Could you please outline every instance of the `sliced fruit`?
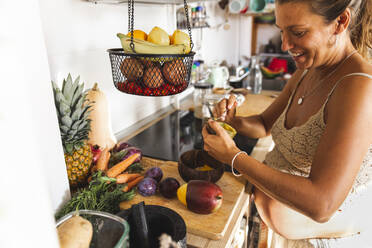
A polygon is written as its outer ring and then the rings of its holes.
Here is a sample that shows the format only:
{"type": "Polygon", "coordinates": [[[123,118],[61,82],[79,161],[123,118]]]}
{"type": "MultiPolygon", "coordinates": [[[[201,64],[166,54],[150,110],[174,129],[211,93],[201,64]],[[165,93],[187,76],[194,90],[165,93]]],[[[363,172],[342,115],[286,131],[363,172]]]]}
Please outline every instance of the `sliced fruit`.
{"type": "Polygon", "coordinates": [[[278,71],[273,71],[270,69],[262,65],[261,66],[261,70],[263,75],[267,78],[274,78],[278,76],[284,72],[284,69],[282,68],[278,71]]]}
{"type": "Polygon", "coordinates": [[[207,165],[204,165],[200,167],[195,168],[197,169],[195,170],[202,171],[210,171],[214,169],[212,168],[211,167],[207,165]]]}

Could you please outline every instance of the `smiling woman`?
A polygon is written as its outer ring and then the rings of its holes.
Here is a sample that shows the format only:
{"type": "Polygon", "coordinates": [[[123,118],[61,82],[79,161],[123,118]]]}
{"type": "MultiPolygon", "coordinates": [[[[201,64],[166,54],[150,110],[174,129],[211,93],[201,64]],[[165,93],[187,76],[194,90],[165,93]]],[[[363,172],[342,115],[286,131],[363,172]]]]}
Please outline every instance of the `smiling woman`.
{"type": "Polygon", "coordinates": [[[203,128],[204,150],[216,159],[237,169],[254,187],[253,193],[258,214],[264,223],[274,232],[271,247],[279,248],[330,247],[372,247],[371,223],[372,219],[371,211],[368,207],[372,201],[372,134],[370,130],[372,119],[372,110],[369,105],[372,94],[372,67],[366,51],[371,47],[372,5],[371,0],[276,0],[276,24],[282,33],[282,50],[288,51],[295,61],[298,70],[292,76],[279,96],[264,112],[259,115],[244,117],[235,116],[237,103],[234,96],[220,101],[215,109],[216,117],[229,124],[241,135],[256,138],[272,135],[275,146],[262,163],[241,152],[234,142],[215,121],[210,121],[209,126],[215,131],[215,135],[209,133],[203,128]]]}

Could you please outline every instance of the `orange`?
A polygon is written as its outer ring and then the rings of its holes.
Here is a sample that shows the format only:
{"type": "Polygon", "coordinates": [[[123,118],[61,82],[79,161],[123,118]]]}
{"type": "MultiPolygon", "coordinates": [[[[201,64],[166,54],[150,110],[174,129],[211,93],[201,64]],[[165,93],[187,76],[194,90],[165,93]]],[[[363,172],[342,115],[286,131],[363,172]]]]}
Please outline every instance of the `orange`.
{"type": "MultiPolygon", "coordinates": [[[[133,37],[139,39],[143,40],[147,40],[147,35],[144,31],[140,30],[133,30],[133,37]]],[[[131,32],[128,32],[127,36],[131,37],[129,36],[131,36],[131,32]]]]}

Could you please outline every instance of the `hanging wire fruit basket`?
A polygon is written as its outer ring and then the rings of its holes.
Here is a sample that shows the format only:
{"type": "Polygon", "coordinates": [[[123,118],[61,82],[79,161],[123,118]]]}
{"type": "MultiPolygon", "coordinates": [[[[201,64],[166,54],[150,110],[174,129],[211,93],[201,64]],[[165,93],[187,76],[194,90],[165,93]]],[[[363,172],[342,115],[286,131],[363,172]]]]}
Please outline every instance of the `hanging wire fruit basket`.
{"type": "Polygon", "coordinates": [[[174,44],[169,46],[152,44],[149,42],[137,39],[133,37],[134,9],[134,0],[128,0],[128,25],[129,35],[118,34],[123,48],[118,48],[108,49],[111,65],[113,80],[115,87],[120,91],[129,94],[145,96],[167,96],[180,93],[188,87],[190,79],[193,60],[195,53],[192,51],[193,45],[191,34],[191,27],[189,21],[187,2],[184,0],[185,13],[187,22],[189,39],[188,47],[184,44],[174,44]]]}

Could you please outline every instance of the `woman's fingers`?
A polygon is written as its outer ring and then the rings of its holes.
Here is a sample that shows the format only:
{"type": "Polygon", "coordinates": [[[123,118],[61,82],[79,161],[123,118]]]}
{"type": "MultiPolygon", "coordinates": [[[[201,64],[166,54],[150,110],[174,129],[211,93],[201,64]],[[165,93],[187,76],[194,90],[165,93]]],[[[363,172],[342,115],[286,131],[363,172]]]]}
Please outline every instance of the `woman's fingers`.
{"type": "Polygon", "coordinates": [[[226,112],[227,104],[227,99],[224,99],[220,101],[215,107],[213,112],[214,116],[214,117],[219,118],[221,118],[224,113],[226,112]]]}
{"type": "Polygon", "coordinates": [[[227,104],[227,110],[231,110],[234,106],[236,102],[236,98],[235,95],[231,94],[229,97],[227,104]]]}
{"type": "Polygon", "coordinates": [[[216,135],[220,136],[224,135],[225,131],[217,122],[210,119],[208,121],[209,126],[216,132],[216,135]]]}

